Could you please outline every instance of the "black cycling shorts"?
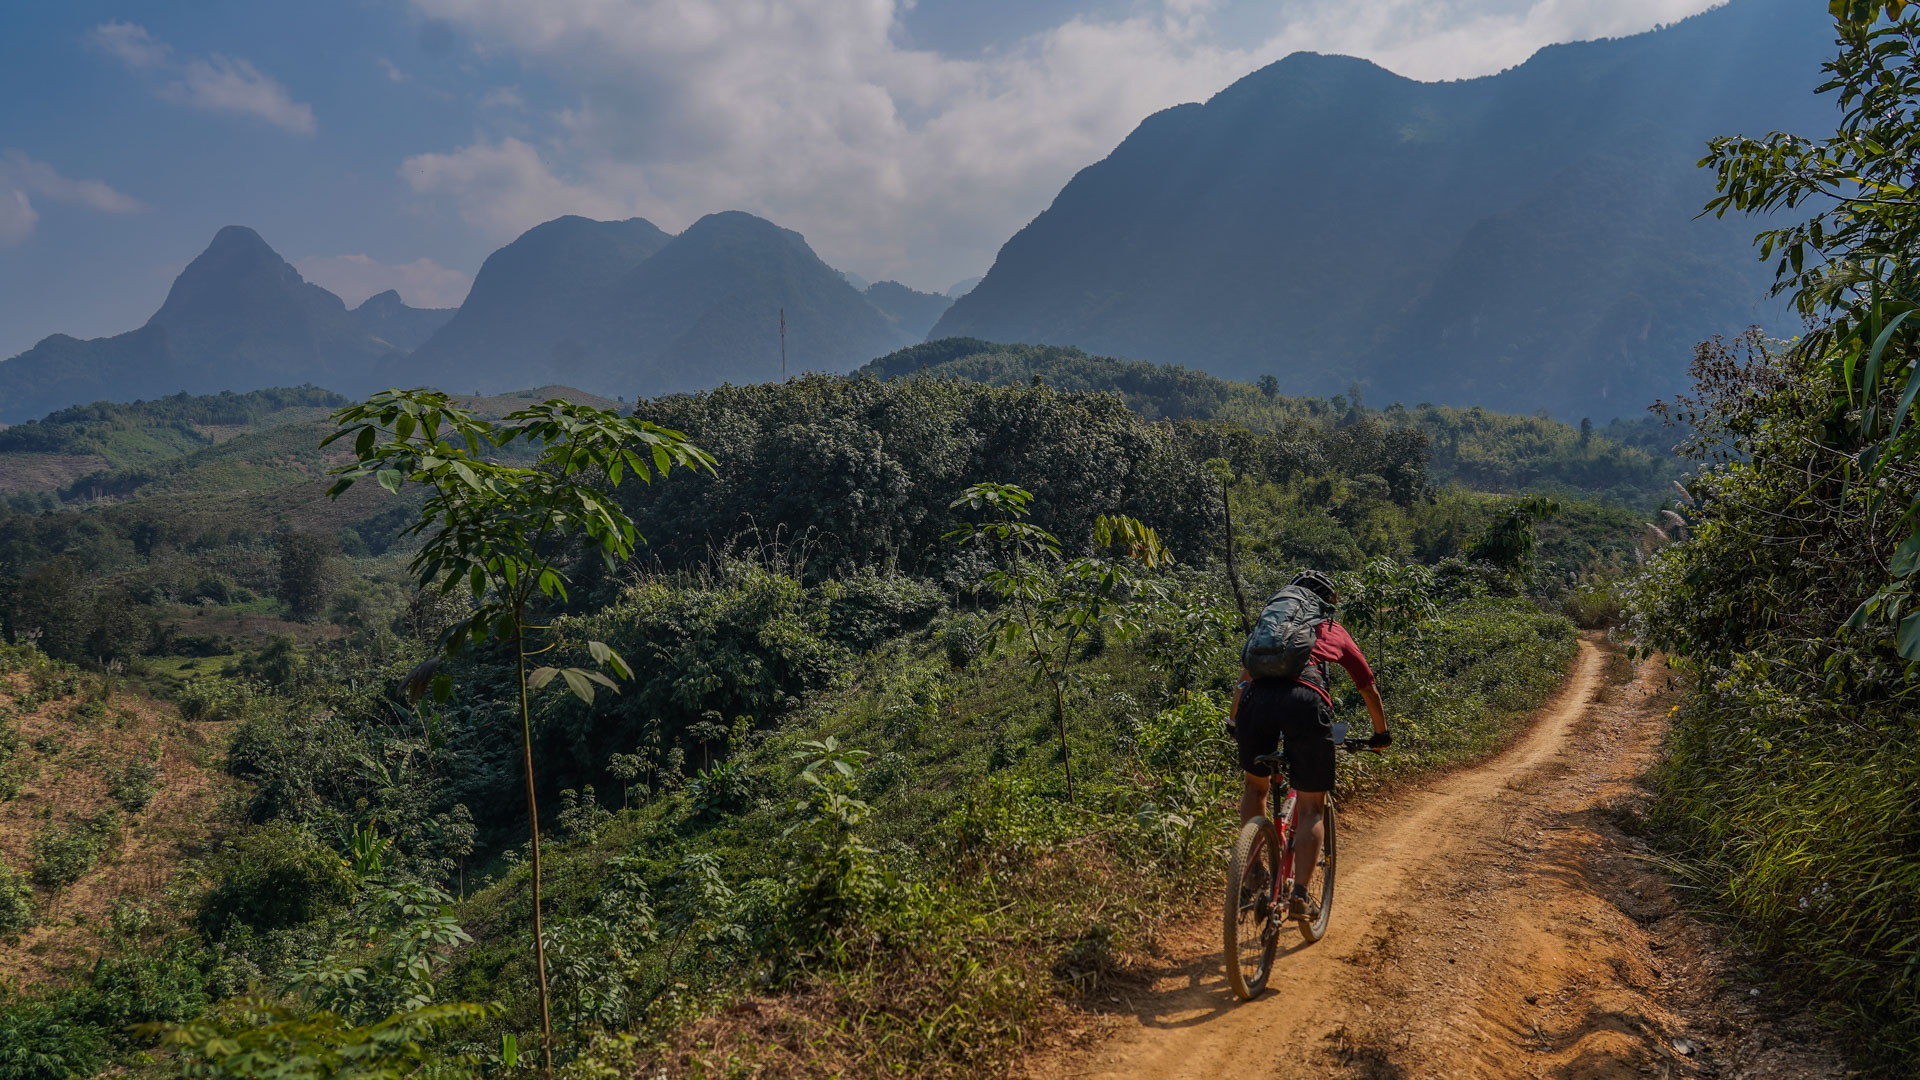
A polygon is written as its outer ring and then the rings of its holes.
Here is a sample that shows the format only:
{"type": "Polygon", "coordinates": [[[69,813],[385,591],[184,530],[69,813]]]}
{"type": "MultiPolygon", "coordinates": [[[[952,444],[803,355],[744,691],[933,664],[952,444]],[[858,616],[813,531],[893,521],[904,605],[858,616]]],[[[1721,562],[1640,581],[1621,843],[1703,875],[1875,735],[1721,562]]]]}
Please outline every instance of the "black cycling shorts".
{"type": "Polygon", "coordinates": [[[1287,780],[1292,788],[1303,792],[1327,792],[1334,788],[1336,747],[1333,736],[1331,711],[1325,699],[1310,686],[1291,680],[1262,680],[1253,682],[1243,691],[1234,729],[1241,769],[1259,776],[1272,776],[1271,766],[1255,764],[1254,759],[1283,747],[1287,780]]]}

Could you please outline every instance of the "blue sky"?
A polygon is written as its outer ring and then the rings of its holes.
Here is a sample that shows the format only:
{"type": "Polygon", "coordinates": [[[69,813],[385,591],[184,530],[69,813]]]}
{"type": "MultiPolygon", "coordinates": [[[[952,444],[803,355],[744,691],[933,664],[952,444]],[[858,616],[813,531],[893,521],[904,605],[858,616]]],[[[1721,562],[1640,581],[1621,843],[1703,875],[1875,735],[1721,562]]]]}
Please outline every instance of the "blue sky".
{"type": "Polygon", "coordinates": [[[1712,0],[926,0],[336,0],[323,4],[251,0],[13,0],[0,9],[0,358],[16,354],[51,332],[96,336],[135,328],[159,305],[173,277],[224,224],[250,224],[305,274],[354,301],[391,285],[416,305],[456,304],[485,255],[527,227],[562,213],[645,217],[674,232],[706,212],[744,208],[801,231],[834,266],[935,291],[984,271],[1003,240],[1043,209],[1073,172],[1103,156],[1148,113],[1199,98],[1296,49],[1363,54],[1416,79],[1471,77],[1509,67],[1547,43],[1635,32],[1712,7],[1712,0]]]}

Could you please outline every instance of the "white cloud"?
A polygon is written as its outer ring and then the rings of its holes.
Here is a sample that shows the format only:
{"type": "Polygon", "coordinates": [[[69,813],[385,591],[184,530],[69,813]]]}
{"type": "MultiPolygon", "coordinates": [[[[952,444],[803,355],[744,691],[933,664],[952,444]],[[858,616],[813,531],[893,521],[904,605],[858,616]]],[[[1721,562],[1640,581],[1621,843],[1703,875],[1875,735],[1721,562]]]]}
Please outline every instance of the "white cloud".
{"type": "Polygon", "coordinates": [[[149,209],[146,205],[98,180],[73,179],[62,175],[49,164],[31,158],[20,151],[11,149],[0,154],[0,248],[21,242],[32,233],[40,217],[31,200],[37,198],[103,213],[132,213],[149,209]]]}
{"type": "Polygon", "coordinates": [[[0,185],[0,247],[10,246],[26,239],[33,232],[39,216],[24,192],[0,185]]]}
{"type": "Polygon", "coordinates": [[[146,205],[98,180],[75,179],[63,176],[47,163],[32,159],[19,150],[10,149],[0,154],[0,186],[9,186],[18,191],[104,213],[132,213],[149,209],[146,205]]]}
{"type": "Polygon", "coordinates": [[[416,192],[454,196],[463,218],[497,238],[508,238],[539,222],[567,213],[603,218],[622,218],[636,213],[634,202],[619,195],[617,183],[577,184],[559,179],[541,159],[539,151],[523,140],[508,138],[474,144],[452,154],[423,154],[405,159],[401,174],[416,192]]]}
{"type": "Polygon", "coordinates": [[[294,133],[311,135],[317,126],[311,106],[293,101],[286,88],[246,60],[214,54],[175,63],[170,47],[136,24],[112,22],[98,26],[89,34],[89,41],[133,69],[168,73],[172,78],[155,89],[156,95],[167,101],[204,111],[223,112],[252,117],[294,133]]]}
{"type": "Polygon", "coordinates": [[[172,48],[153,37],[147,30],[135,24],[120,22],[108,22],[95,27],[87,36],[88,43],[116,57],[129,67],[136,69],[156,68],[168,63],[172,48]]]}
{"type": "Polygon", "coordinates": [[[403,83],[408,81],[409,76],[388,58],[383,56],[377,58],[377,62],[388,79],[395,83],[403,83]]]}
{"type": "Polygon", "coordinates": [[[1181,102],[1204,99],[1246,73],[1300,49],[1364,55],[1413,78],[1453,78],[1492,73],[1552,42],[1636,32],[1711,7],[1713,0],[1508,0],[1491,12],[1485,0],[1316,0],[1288,6],[1291,18],[1264,35],[1230,38],[1212,31],[1221,0],[1145,0],[1129,18],[1079,17],[1013,45],[965,59],[907,47],[898,24],[907,0],[415,0],[422,14],[461,27],[483,46],[518,55],[578,94],[541,143],[485,134],[462,149],[407,158],[401,173],[417,192],[450,198],[463,216],[500,240],[561,212],[603,217],[640,214],[671,230],[715,209],[744,208],[801,231],[832,264],[930,285],[982,272],[1003,240],[1038,213],[1075,171],[1105,155],[1148,114],[1181,102]]]}
{"type": "Polygon", "coordinates": [[[350,306],[357,306],[369,297],[390,289],[397,290],[405,302],[414,307],[441,308],[456,307],[463,301],[472,283],[472,276],[462,271],[442,266],[427,257],[401,264],[385,264],[363,253],[330,256],[313,256],[297,260],[294,264],[304,278],[333,292],[350,306]]]}

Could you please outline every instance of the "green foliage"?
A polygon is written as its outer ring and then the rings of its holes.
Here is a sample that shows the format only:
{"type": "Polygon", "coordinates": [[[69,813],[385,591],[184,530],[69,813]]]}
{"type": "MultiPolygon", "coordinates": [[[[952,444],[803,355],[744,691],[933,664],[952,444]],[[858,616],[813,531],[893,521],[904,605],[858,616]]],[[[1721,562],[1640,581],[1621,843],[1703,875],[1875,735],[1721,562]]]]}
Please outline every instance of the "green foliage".
{"type": "Polygon", "coordinates": [[[39,419],[0,429],[0,453],[46,453],[100,456],[110,468],[143,464],[172,457],[216,442],[219,437],[277,422],[318,418],[324,411],[348,404],[341,396],[312,386],[198,396],[184,394],[131,404],[101,402],[63,409],[39,419]]]}
{"type": "Polygon", "coordinates": [[[1825,141],[1786,135],[1715,140],[1704,163],[1716,169],[1720,193],[1709,210],[1777,214],[1811,203],[1812,218],[1771,225],[1758,238],[1762,258],[1775,260],[1776,284],[1809,320],[1809,333],[1782,348],[1751,339],[1702,346],[1692,366],[1697,388],[1663,410],[1696,426],[1695,451],[1717,463],[1689,481],[1643,577],[1633,584],[1630,624],[1643,645],[1667,650],[1695,674],[1695,686],[1675,717],[1653,817],[1677,862],[1778,965],[1781,977],[1831,1002],[1847,1027],[1873,1035],[1852,1041],[1862,1057],[1891,1071],[1910,1072],[1920,1059],[1920,839],[1910,807],[1920,788],[1913,683],[1920,651],[1920,426],[1913,423],[1920,393],[1919,208],[1909,196],[1913,150],[1920,137],[1920,11],[1905,3],[1832,2],[1839,52],[1825,67],[1842,110],[1838,131],[1825,141]]]}
{"type": "Polygon", "coordinates": [[[351,870],[337,853],[291,821],[277,820],[247,831],[226,843],[219,855],[217,881],[199,901],[198,923],[209,936],[218,936],[234,923],[260,931],[298,926],[352,899],[355,882],[351,870]]]}
{"type": "MultiPolygon", "coordinates": [[[[1277,435],[1278,440],[1251,452],[1269,462],[1265,467],[1250,464],[1246,452],[1222,455],[1195,448],[1196,457],[1228,456],[1240,474],[1322,467],[1331,459],[1353,474],[1378,471],[1365,463],[1404,460],[1407,438],[1418,436],[1420,455],[1433,481],[1459,483],[1481,491],[1512,493],[1545,491],[1642,505],[1658,497],[1682,471],[1671,450],[1675,439],[1660,429],[1623,421],[1577,429],[1554,419],[1427,404],[1376,410],[1327,399],[1280,395],[1278,381],[1265,375],[1254,385],[1230,381],[1188,368],[1093,356],[1074,348],[995,344],[959,337],[931,342],[877,359],[856,373],[898,380],[921,374],[1006,387],[1027,387],[1037,378],[1054,391],[1114,393],[1143,418],[1182,421],[1224,421],[1247,432],[1277,435]],[[1337,433],[1350,428],[1365,436],[1357,447],[1337,433]]],[[[1181,438],[1191,444],[1198,427],[1182,423],[1181,438]]],[[[1152,522],[1168,533],[1167,522],[1152,522]]]]}
{"type": "Polygon", "coordinates": [[[752,780],[739,762],[721,761],[696,774],[687,784],[687,795],[696,813],[704,817],[713,818],[725,817],[749,805],[752,794],[752,780]]]}
{"type": "Polygon", "coordinates": [[[338,574],[334,564],[339,544],[331,537],[283,528],[275,537],[278,565],[277,596],[297,619],[310,622],[324,612],[338,583],[338,574]]]}
{"type": "Polygon", "coordinates": [[[124,766],[109,773],[107,789],[110,797],[127,813],[139,813],[152,801],[160,774],[159,766],[152,760],[137,752],[130,756],[124,766]]]}
{"type": "Polygon", "coordinates": [[[384,1017],[412,1014],[433,1004],[436,996],[435,969],[446,951],[472,940],[452,914],[451,897],[431,885],[365,880],[352,907],[331,926],[332,948],[322,958],[297,960],[282,977],[286,989],[305,1003],[352,1024],[374,1024],[384,1017]]]}
{"type": "MultiPolygon", "coordinates": [[[[593,705],[596,683],[612,690],[616,685],[599,667],[625,679],[633,676],[624,657],[597,639],[584,642],[595,668],[543,666],[527,671],[527,615],[536,595],[545,602],[567,602],[567,578],[557,564],[557,547],[577,543],[598,554],[609,570],[629,557],[640,536],[629,516],[602,486],[615,489],[627,473],[649,485],[657,472],[663,479],[674,466],[712,471],[712,459],[675,431],[617,413],[556,399],[510,413],[499,423],[484,422],[437,391],[387,391],[333,415],[339,427],[321,446],[352,436],[356,461],[333,471],[340,477],[327,493],[336,500],[360,479],[371,477],[393,495],[409,482],[429,490],[420,517],[401,534],[423,538],[408,567],[424,587],[436,587],[445,595],[464,585],[473,598],[473,614],[448,630],[443,643],[448,656],[457,655],[468,640],[513,645],[531,838],[534,946],[539,974],[544,1064],[551,1071],[552,1045],[541,917],[541,856],[529,696],[558,677],[584,704],[593,705]],[[530,466],[504,464],[491,455],[517,443],[535,455],[530,466]]],[[[440,701],[451,695],[451,677],[423,666],[409,682],[409,697],[417,703],[430,681],[440,701]]]]}
{"type": "Polygon", "coordinates": [[[56,890],[68,887],[89,871],[118,834],[119,824],[116,810],[108,809],[90,818],[73,820],[60,824],[49,821],[33,833],[29,846],[33,862],[33,878],[39,885],[56,890]]]}
{"type": "Polygon", "coordinates": [[[0,1080],[69,1080],[73,1077],[94,1075],[106,1062],[107,1038],[101,1030],[45,999],[27,997],[0,1004],[0,1080]]]}
{"type": "Polygon", "coordinates": [[[151,1030],[164,1045],[178,1052],[196,1076],[220,1080],[254,1080],[267,1076],[292,1080],[396,1080],[425,1075],[452,1078],[483,1076],[474,1056],[450,1053],[431,1044],[435,1036],[493,1015],[487,1006],[459,1003],[430,1005],[356,1026],[329,1011],[301,1012],[260,999],[245,999],[235,1004],[226,1015],[151,1030]]]}
{"type": "Polygon", "coordinates": [[[1485,562],[1514,574],[1523,574],[1527,571],[1536,546],[1535,525],[1540,520],[1557,516],[1561,509],[1558,503],[1546,498],[1532,497],[1514,501],[1503,516],[1495,521],[1464,553],[1469,560],[1485,562]]]}
{"type": "Polygon", "coordinates": [[[31,927],[36,918],[32,897],[32,889],[26,877],[5,864],[4,859],[0,859],[0,937],[12,937],[31,927]]]}
{"type": "Polygon", "coordinates": [[[782,837],[791,845],[785,881],[792,894],[787,901],[785,933],[798,956],[788,956],[789,963],[811,955],[845,925],[889,900],[897,883],[879,868],[875,852],[860,840],[859,831],[873,813],[870,804],[856,797],[861,763],[870,756],[867,752],[842,746],[832,736],[802,742],[789,758],[804,763],[799,774],[806,793],[787,808],[795,820],[782,837]]]}
{"type": "Polygon", "coordinates": [[[988,633],[1003,643],[1017,648],[1032,670],[1034,682],[1051,684],[1068,799],[1072,800],[1073,780],[1065,701],[1069,665],[1086,641],[1096,638],[1110,620],[1123,632],[1138,629],[1128,610],[1141,585],[1129,563],[1151,570],[1169,560],[1156,532],[1132,518],[1101,515],[1096,519],[1093,540],[1098,554],[1067,559],[1057,536],[1027,521],[1032,494],[1016,486],[984,482],[967,488],[953,504],[989,516],[986,522],[966,522],[947,536],[951,540],[983,552],[990,565],[973,587],[990,593],[1000,604],[989,620],[988,633]],[[1109,548],[1120,548],[1122,556],[1106,554],[1109,548]]]}

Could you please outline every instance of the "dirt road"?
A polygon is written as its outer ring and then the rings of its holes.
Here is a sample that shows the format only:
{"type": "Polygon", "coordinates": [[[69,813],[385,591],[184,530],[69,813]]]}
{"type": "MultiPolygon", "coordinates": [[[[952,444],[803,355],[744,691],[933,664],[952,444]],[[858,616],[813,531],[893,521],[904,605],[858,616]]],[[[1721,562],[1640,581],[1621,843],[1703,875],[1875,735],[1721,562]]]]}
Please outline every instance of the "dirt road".
{"type": "Polygon", "coordinates": [[[1338,895],[1329,935],[1311,947],[1288,935],[1269,992],[1249,1004],[1233,998],[1221,971],[1218,915],[1199,916],[1138,985],[1114,987],[1106,1036],[1034,1068],[1036,1074],[1118,1080],[1250,1080],[1269,1077],[1440,1078],[1840,1077],[1847,1073],[1799,1016],[1747,981],[1705,928],[1681,911],[1631,835],[1667,713],[1665,668],[1654,663],[1635,670],[1595,642],[1585,642],[1570,681],[1519,742],[1496,759],[1342,814],[1338,895]]]}

